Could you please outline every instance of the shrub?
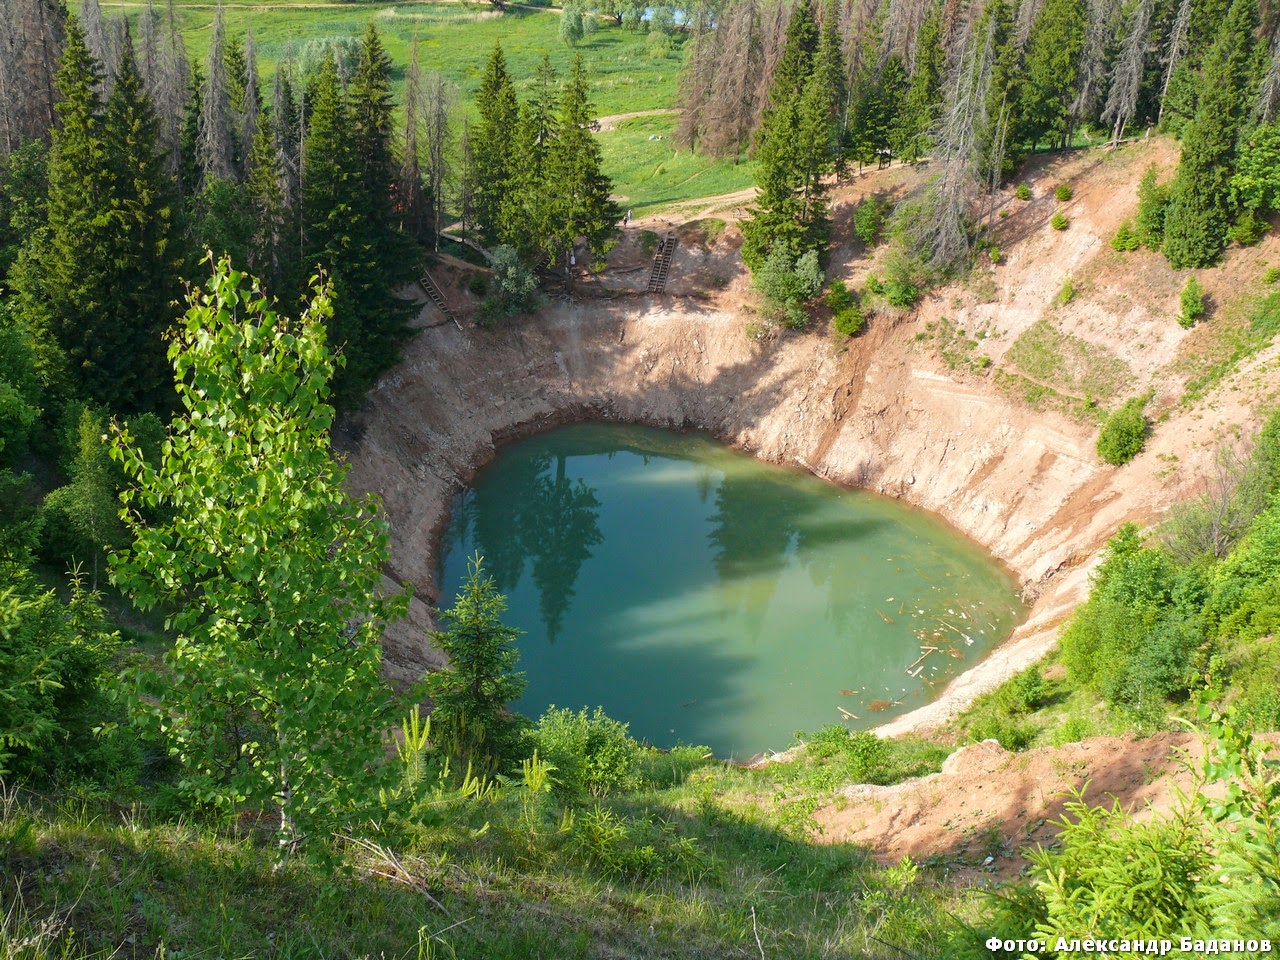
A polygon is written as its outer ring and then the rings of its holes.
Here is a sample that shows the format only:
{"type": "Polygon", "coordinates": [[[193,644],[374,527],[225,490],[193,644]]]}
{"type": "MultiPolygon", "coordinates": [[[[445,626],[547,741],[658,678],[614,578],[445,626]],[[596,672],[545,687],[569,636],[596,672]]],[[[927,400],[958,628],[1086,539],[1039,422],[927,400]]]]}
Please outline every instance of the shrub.
{"type": "Polygon", "coordinates": [[[1058,729],[1052,734],[1051,741],[1055,746],[1060,746],[1070,743],[1074,743],[1096,734],[1095,725],[1087,718],[1080,715],[1072,715],[1066,719],[1058,729]]]}
{"type": "Polygon", "coordinates": [[[1280,267],[1272,266],[1265,271],[1263,279],[1266,284],[1274,284],[1280,281],[1280,267]]]}
{"type": "Polygon", "coordinates": [[[808,319],[803,306],[821,291],[823,276],[816,251],[810,251],[796,259],[783,245],[779,244],[773,248],[755,276],[756,287],[760,291],[772,313],[792,329],[802,328],[808,319]]]}
{"type": "Polygon", "coordinates": [[[1045,695],[1045,681],[1038,667],[1033,666],[1012,678],[1000,687],[996,696],[996,703],[1004,712],[1012,716],[1031,712],[1039,705],[1045,695]]]}
{"type": "Polygon", "coordinates": [[[1131,252],[1137,250],[1141,245],[1140,241],[1131,221],[1126,219],[1120,226],[1110,242],[1110,247],[1119,252],[1131,252]]]}
{"type": "Polygon", "coordinates": [[[854,232],[867,247],[875,247],[883,226],[883,205],[873,198],[867,198],[858,204],[854,216],[854,232]]]}
{"type": "Polygon", "coordinates": [[[501,244],[494,250],[492,261],[494,271],[492,292],[482,304],[479,313],[480,323],[490,327],[501,320],[530,312],[537,306],[536,278],[532,272],[521,263],[514,248],[501,244]]]}
{"type": "Polygon", "coordinates": [[[1071,275],[1068,275],[1055,298],[1057,303],[1062,306],[1069,304],[1075,297],[1077,293],[1071,275]]]}
{"type": "Polygon", "coordinates": [[[553,791],[565,799],[577,799],[585,796],[602,797],[612,792],[629,789],[637,784],[636,761],[642,745],[629,736],[629,726],[607,716],[599,706],[590,715],[585,707],[577,713],[553,705],[542,716],[535,727],[525,732],[526,744],[554,768],[553,791]]]}
{"type": "Polygon", "coordinates": [[[1066,202],[1071,200],[1073,196],[1073,188],[1068,184],[1064,183],[1057,186],[1054,194],[1056,199],[1061,202],[1066,202]]]}
{"type": "Polygon", "coordinates": [[[1050,224],[1053,229],[1058,231],[1062,231],[1067,229],[1069,225],[1069,220],[1062,212],[1057,212],[1050,218],[1050,224]]]}
{"type": "Polygon", "coordinates": [[[1031,199],[1032,194],[1029,186],[1025,183],[1020,183],[1015,190],[1015,196],[1020,200],[1026,201],[1031,199]]]}
{"type": "Polygon", "coordinates": [[[992,264],[997,264],[1001,263],[1003,258],[1001,249],[997,246],[993,246],[988,249],[988,255],[992,264]]]}
{"type": "Polygon", "coordinates": [[[1229,239],[1243,246],[1252,246],[1258,243],[1269,229],[1268,224],[1251,211],[1247,211],[1241,215],[1228,231],[1229,239]]]}
{"type": "Polygon", "coordinates": [[[848,289],[843,280],[834,280],[824,299],[833,312],[833,323],[837,331],[846,336],[853,336],[861,330],[865,323],[865,317],[854,293],[848,289]]]}
{"type": "Polygon", "coordinates": [[[1107,418],[1097,440],[1097,452],[1102,459],[1111,464],[1118,465],[1129,462],[1140,452],[1145,442],[1148,425],[1143,410],[1149,397],[1145,395],[1130,399],[1107,418]]]}
{"type": "Polygon", "coordinates": [[[1180,296],[1181,310],[1178,320],[1181,326],[1189,329],[1205,312],[1205,295],[1203,289],[1195,277],[1190,276],[1180,296]]]}
{"type": "Polygon", "coordinates": [[[1140,243],[1145,247],[1152,250],[1159,249],[1163,243],[1165,216],[1169,200],[1169,186],[1157,183],[1159,172],[1155,165],[1150,165],[1147,169],[1138,187],[1138,207],[1135,228],[1140,243]]]}
{"type": "Polygon", "coordinates": [[[488,287],[488,281],[486,275],[479,273],[475,273],[471,277],[468,283],[468,289],[474,295],[483,297],[487,293],[488,287]]]}
{"type": "Polygon", "coordinates": [[[968,732],[969,737],[975,742],[986,740],[995,740],[1006,750],[1017,752],[1025,749],[1030,746],[1035,736],[1035,729],[1029,724],[1020,722],[1002,714],[995,713],[983,716],[970,725],[968,732]]]}

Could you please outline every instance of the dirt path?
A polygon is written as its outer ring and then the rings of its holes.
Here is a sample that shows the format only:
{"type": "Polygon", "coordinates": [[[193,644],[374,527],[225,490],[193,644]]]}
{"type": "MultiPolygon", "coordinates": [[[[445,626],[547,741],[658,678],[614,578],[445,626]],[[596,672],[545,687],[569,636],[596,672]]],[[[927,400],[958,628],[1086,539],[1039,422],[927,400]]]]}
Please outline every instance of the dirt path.
{"type": "Polygon", "coordinates": [[[1193,784],[1193,771],[1179,755],[1183,750],[1197,762],[1204,751],[1194,735],[1165,733],[1142,739],[1134,737],[1099,737],[1058,747],[1039,748],[1020,754],[1008,753],[992,740],[965,747],[948,758],[941,773],[888,787],[858,785],[844,788],[833,802],[814,813],[821,830],[814,836],[821,842],[852,842],[869,847],[880,862],[895,863],[904,856],[941,867],[948,878],[963,882],[1014,878],[1027,863],[1018,851],[1052,842],[1074,791],[1083,789],[1086,802],[1110,806],[1113,799],[1141,819],[1172,809],[1177,801],[1177,791],[1189,791],[1193,784]]]}
{"type": "Polygon", "coordinates": [[[667,108],[660,108],[605,116],[597,118],[598,132],[605,132],[613,129],[622,121],[632,118],[654,116],[666,116],[679,114],[680,110],[667,108]]]}

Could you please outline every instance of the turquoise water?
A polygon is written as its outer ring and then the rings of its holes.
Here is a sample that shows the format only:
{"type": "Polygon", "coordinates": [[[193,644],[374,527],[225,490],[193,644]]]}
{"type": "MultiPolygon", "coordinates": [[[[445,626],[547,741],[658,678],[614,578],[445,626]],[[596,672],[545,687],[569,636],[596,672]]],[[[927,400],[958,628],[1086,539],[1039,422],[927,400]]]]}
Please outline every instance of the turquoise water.
{"type": "Polygon", "coordinates": [[[936,518],[885,498],[836,486],[806,474],[762,463],[701,436],[630,426],[590,424],[561,428],[508,446],[455,502],[441,548],[442,605],[451,602],[466,574],[466,559],[478,550],[510,605],[505,621],[525,632],[518,643],[529,689],[515,708],[535,718],[551,703],[563,707],[602,706],[610,716],[630,723],[632,734],[664,748],[680,742],[708,745],[725,758],[787,747],[796,732],[835,723],[867,728],[931,700],[954,675],[977,661],[1010,632],[1022,613],[1012,578],[982,550],[936,518]]]}

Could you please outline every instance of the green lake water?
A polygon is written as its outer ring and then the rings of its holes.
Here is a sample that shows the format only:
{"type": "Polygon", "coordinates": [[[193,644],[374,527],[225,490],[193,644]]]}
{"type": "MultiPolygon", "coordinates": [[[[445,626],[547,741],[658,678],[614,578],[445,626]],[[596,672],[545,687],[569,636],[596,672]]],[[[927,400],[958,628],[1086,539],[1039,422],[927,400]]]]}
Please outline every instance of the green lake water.
{"type": "Polygon", "coordinates": [[[866,728],[927,702],[1008,634],[1022,614],[1013,579],[980,548],[937,519],[893,500],[845,488],[735,452],[704,436],[631,426],[588,424],[562,428],[507,446],[455,502],[441,545],[442,606],[452,602],[476,550],[510,604],[504,621],[525,632],[518,642],[529,688],[515,708],[535,719],[551,703],[563,707],[602,706],[611,717],[630,723],[632,734],[664,748],[683,742],[708,745],[720,756],[741,758],[788,746],[796,732],[835,723],[866,728]]]}

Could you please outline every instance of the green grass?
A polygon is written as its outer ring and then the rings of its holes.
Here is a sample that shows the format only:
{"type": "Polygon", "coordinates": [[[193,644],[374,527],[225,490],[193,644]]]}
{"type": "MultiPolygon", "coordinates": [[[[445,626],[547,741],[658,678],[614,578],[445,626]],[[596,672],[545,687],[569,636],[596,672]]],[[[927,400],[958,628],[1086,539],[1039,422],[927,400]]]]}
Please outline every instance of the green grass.
{"type": "Polygon", "coordinates": [[[1108,402],[1130,380],[1130,371],[1125,363],[1107,349],[1060,330],[1046,319],[1041,319],[1023,332],[1009,349],[1005,359],[1030,378],[1052,385],[1059,391],[1108,402]]]}
{"type": "Polygon", "coordinates": [[[736,192],[752,186],[755,166],[750,162],[735,164],[730,160],[718,160],[675,147],[671,138],[677,117],[670,115],[631,118],[619,122],[616,128],[599,134],[605,169],[614,180],[615,193],[628,198],[622,202],[638,216],[657,212],[681,201],[736,192]]]}
{"type": "MultiPolygon", "coordinates": [[[[223,8],[228,35],[235,38],[251,28],[268,102],[271,77],[276,64],[293,56],[308,39],[360,36],[372,18],[393,62],[397,93],[407,71],[413,38],[418,36],[421,69],[439,71],[458,88],[468,104],[478,88],[483,66],[496,41],[502,43],[509,69],[521,92],[545,53],[549,55],[559,75],[566,75],[575,54],[581,52],[589,70],[591,97],[601,115],[672,106],[676,96],[680,36],[672,59],[650,57],[647,36],[602,21],[599,31],[571,50],[558,37],[558,12],[515,9],[496,15],[487,3],[457,3],[359,4],[309,7],[299,2],[269,6],[230,3],[223,8]]],[[[176,0],[179,21],[191,61],[205,63],[216,6],[208,3],[193,4],[176,0]]],[[[133,1],[122,4],[104,3],[104,14],[110,18],[126,11],[134,31],[146,5],[133,1]]]]}
{"type": "Polygon", "coordinates": [[[428,809],[423,819],[368,831],[376,846],[345,844],[337,874],[298,862],[274,872],[268,824],[242,817],[235,825],[166,821],[140,802],[127,809],[101,798],[49,800],[29,795],[0,804],[0,956],[52,918],[55,928],[24,956],[239,957],[482,957],[492,960],[547,958],[725,958],[755,955],[758,937],[771,957],[891,956],[871,938],[893,941],[914,954],[938,936],[957,895],[903,870],[880,870],[859,847],[814,843],[806,833],[810,805],[778,787],[779,771],[748,771],[715,763],[694,771],[680,785],[578,806],[570,819],[548,802],[527,818],[521,788],[513,784],[472,802],[428,809]],[[630,867],[611,868],[611,856],[627,846],[630,867]]]}
{"type": "Polygon", "coordinates": [[[1241,363],[1270,344],[1280,332],[1280,290],[1262,296],[1252,293],[1231,304],[1224,312],[1222,323],[1211,325],[1211,332],[1200,347],[1179,363],[1177,369],[1190,375],[1182,400],[1183,404],[1189,406],[1201,399],[1238,368],[1241,363]]]}

